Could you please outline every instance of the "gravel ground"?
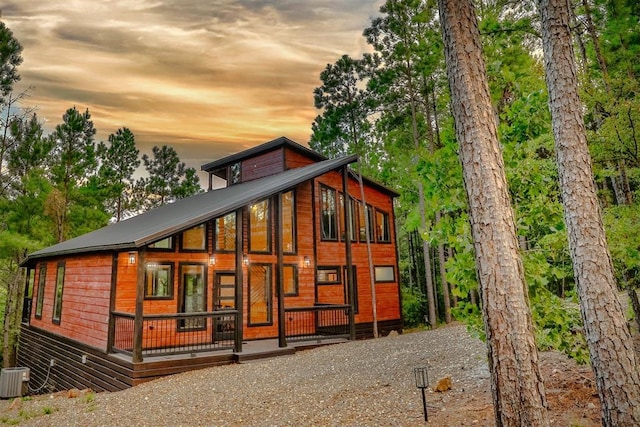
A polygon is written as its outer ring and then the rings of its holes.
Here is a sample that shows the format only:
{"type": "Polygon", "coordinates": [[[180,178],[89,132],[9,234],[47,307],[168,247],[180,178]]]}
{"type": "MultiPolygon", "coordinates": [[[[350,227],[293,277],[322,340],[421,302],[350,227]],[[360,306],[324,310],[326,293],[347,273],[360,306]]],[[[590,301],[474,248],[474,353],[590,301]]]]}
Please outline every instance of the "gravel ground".
{"type": "Polygon", "coordinates": [[[0,421],[27,426],[324,426],[408,426],[424,424],[421,395],[414,382],[413,367],[428,366],[431,387],[441,378],[451,376],[452,390],[442,393],[426,390],[431,425],[463,425],[461,419],[477,425],[492,425],[492,412],[485,344],[467,334],[465,326],[455,325],[434,330],[409,333],[376,339],[343,343],[300,352],[293,355],[240,364],[215,367],[181,374],[150,382],[122,392],[106,393],[83,393],[78,397],[42,396],[16,403],[10,409],[11,401],[0,402],[0,421]]]}

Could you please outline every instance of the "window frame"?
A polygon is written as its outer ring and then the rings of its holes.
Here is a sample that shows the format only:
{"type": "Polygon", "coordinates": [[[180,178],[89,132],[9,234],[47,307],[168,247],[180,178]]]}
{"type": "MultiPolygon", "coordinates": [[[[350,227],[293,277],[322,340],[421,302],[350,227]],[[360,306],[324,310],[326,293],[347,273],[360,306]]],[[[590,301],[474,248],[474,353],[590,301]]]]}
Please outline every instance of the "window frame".
{"type": "Polygon", "coordinates": [[[395,283],[396,281],[396,277],[395,266],[393,265],[374,265],[374,279],[375,283],[395,283]],[[392,279],[390,280],[379,280],[378,275],[378,269],[391,269],[392,273],[392,279]]]}
{"type": "MultiPolygon", "coordinates": [[[[338,205],[337,192],[335,189],[324,184],[320,184],[320,237],[322,241],[338,241],[339,228],[338,215],[338,205]],[[330,213],[330,209],[325,209],[325,205],[329,198],[324,195],[333,193],[333,196],[333,220],[332,235],[325,236],[325,218],[331,218],[325,215],[325,211],[330,213]]],[[[330,226],[331,221],[329,219],[328,228],[332,228],[330,226]]],[[[331,232],[331,229],[326,231],[331,232]]]]}
{"type": "Polygon", "coordinates": [[[250,263],[247,274],[248,279],[247,300],[247,326],[251,327],[262,326],[269,326],[273,325],[273,298],[272,294],[273,280],[273,265],[270,263],[250,263]],[[267,282],[265,285],[266,310],[267,320],[264,322],[253,322],[251,315],[251,304],[252,284],[251,280],[252,272],[252,268],[257,266],[264,267],[267,269],[267,282]]]}
{"type": "Polygon", "coordinates": [[[271,218],[272,214],[271,203],[271,198],[266,198],[253,203],[248,206],[248,217],[247,226],[248,234],[247,238],[248,252],[256,254],[272,254],[272,222],[271,218]],[[260,203],[266,203],[267,208],[266,219],[266,249],[253,249],[252,246],[254,239],[252,239],[253,232],[252,227],[252,215],[251,210],[253,206],[260,203]]]}
{"type": "MultiPolygon", "coordinates": [[[[353,278],[354,300],[352,305],[354,310],[354,314],[359,314],[359,305],[357,279],[357,266],[352,264],[353,278]]],[[[349,304],[348,280],[348,266],[343,266],[344,282],[344,288],[346,304],[349,304]]]]}
{"type": "Polygon", "coordinates": [[[283,264],[283,292],[285,297],[290,297],[299,296],[298,268],[298,264],[283,264]],[[293,292],[287,292],[287,288],[285,282],[286,274],[284,274],[284,269],[291,268],[292,270],[293,292]]]}
{"type": "Polygon", "coordinates": [[[343,283],[342,281],[341,266],[316,266],[316,281],[317,285],[338,285],[343,283]],[[320,271],[331,271],[332,269],[335,273],[336,277],[336,281],[328,280],[320,280],[320,271]]]}
{"type": "Polygon", "coordinates": [[[175,250],[175,246],[176,240],[174,236],[172,235],[158,240],[151,243],[147,245],[147,249],[150,251],[169,252],[174,252],[175,250]],[[170,241],[170,245],[166,248],[162,247],[155,247],[154,245],[160,242],[165,241],[163,240],[168,240],[170,241]]]}
{"type": "Polygon", "coordinates": [[[61,261],[57,263],[56,275],[56,279],[54,291],[54,298],[52,310],[52,323],[60,325],[61,321],[64,288],[64,284],[66,273],[66,265],[65,261],[61,261]]]}
{"type": "Polygon", "coordinates": [[[375,228],[376,226],[375,235],[375,241],[379,243],[391,243],[391,233],[390,214],[382,209],[375,208],[375,228]],[[381,229],[387,237],[386,239],[380,239],[379,236],[377,227],[381,225],[378,222],[378,215],[381,215],[383,219],[383,223],[381,229]]]}
{"type": "MultiPolygon", "coordinates": [[[[202,287],[203,291],[202,300],[203,305],[201,311],[187,312],[190,313],[206,313],[208,306],[208,295],[207,291],[208,285],[208,267],[207,263],[191,262],[180,262],[178,267],[179,283],[179,289],[177,301],[177,313],[187,313],[185,310],[186,297],[185,299],[186,285],[186,280],[185,280],[187,273],[182,270],[186,267],[200,267],[202,274],[202,287]]],[[[178,332],[185,332],[202,330],[206,330],[207,326],[206,318],[193,319],[178,319],[178,332]],[[187,321],[196,321],[193,326],[187,325],[187,321]],[[201,322],[201,326],[197,324],[201,322]]]]}
{"type": "Polygon", "coordinates": [[[159,262],[150,262],[146,263],[145,267],[144,286],[144,300],[172,300],[174,297],[174,290],[175,272],[174,270],[175,266],[175,262],[164,261],[159,262]],[[167,285],[168,294],[166,295],[159,296],[151,294],[148,294],[148,275],[152,268],[157,269],[162,266],[169,267],[169,273],[167,277],[169,281],[167,285]]]}
{"type": "Polygon", "coordinates": [[[36,301],[35,314],[35,318],[41,320],[42,318],[43,307],[44,299],[44,293],[46,285],[47,262],[42,262],[39,269],[38,283],[38,287],[36,301]]]}
{"type": "Polygon", "coordinates": [[[229,165],[227,174],[228,178],[228,186],[237,184],[242,183],[242,162],[238,161],[229,165]]]}
{"type": "Polygon", "coordinates": [[[364,203],[358,199],[356,205],[357,216],[358,220],[357,221],[358,231],[357,236],[359,242],[363,243],[367,243],[366,234],[366,222],[368,219],[369,225],[369,239],[371,243],[375,243],[375,237],[373,233],[372,227],[374,216],[373,207],[369,204],[364,203]],[[364,219],[364,224],[360,224],[362,219],[364,219]]]}
{"type": "Polygon", "coordinates": [[[190,228],[185,230],[180,233],[180,251],[183,252],[196,253],[207,252],[208,248],[208,223],[202,223],[190,228]],[[185,248],[185,233],[198,228],[203,228],[203,244],[202,248],[185,248]]]}
{"type": "Polygon", "coordinates": [[[282,227],[283,239],[283,254],[294,255],[297,253],[297,209],[296,202],[297,196],[294,188],[290,190],[280,194],[282,208],[280,226],[282,227]],[[292,246],[291,250],[287,250],[284,246],[285,246],[285,240],[287,237],[285,233],[284,224],[285,224],[284,217],[284,198],[283,196],[288,193],[291,193],[291,246],[292,246]]]}
{"type": "MultiPolygon", "coordinates": [[[[236,248],[236,238],[237,234],[236,223],[236,213],[235,211],[219,217],[214,218],[213,229],[213,248],[214,252],[219,253],[230,253],[235,252],[236,248]],[[230,217],[232,216],[234,235],[232,240],[233,244],[233,249],[222,248],[218,246],[220,232],[218,226],[220,220],[222,225],[222,230],[226,230],[226,223],[225,218],[230,217]]],[[[225,242],[227,241],[223,239],[225,242]]]]}

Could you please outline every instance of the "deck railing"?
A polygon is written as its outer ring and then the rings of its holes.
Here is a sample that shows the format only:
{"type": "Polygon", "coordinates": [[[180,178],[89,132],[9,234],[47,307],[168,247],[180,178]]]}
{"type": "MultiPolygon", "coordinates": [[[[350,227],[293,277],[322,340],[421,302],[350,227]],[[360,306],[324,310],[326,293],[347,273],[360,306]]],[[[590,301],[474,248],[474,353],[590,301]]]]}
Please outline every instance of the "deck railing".
{"type": "MultiPolygon", "coordinates": [[[[237,310],[222,310],[214,312],[149,315],[143,316],[142,356],[151,356],[203,352],[231,349],[235,349],[235,327],[238,315],[237,310]]],[[[134,339],[134,324],[135,316],[129,313],[113,312],[114,322],[114,328],[113,351],[131,355],[133,351],[134,339]]]]}
{"type": "Polygon", "coordinates": [[[350,305],[317,305],[312,307],[295,307],[285,308],[285,335],[287,341],[319,340],[325,338],[349,338],[350,334],[349,315],[350,305]]]}

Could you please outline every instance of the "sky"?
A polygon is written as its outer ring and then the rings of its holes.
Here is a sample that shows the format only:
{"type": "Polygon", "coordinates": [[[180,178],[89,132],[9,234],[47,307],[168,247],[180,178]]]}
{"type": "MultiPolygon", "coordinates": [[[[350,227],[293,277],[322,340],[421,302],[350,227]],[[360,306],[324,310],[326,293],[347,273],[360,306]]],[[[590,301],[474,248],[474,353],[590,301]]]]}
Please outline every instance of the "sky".
{"type": "Polygon", "coordinates": [[[313,89],[321,85],[319,73],[345,53],[356,58],[370,49],[361,33],[378,13],[382,0],[8,0],[0,3],[2,19],[23,47],[23,62],[18,69],[22,79],[14,90],[30,89],[22,106],[35,108],[48,133],[59,124],[65,111],[74,106],[82,112],[88,108],[97,131],[96,140],[106,142],[109,134],[122,127],[131,128],[141,153],[150,153],[153,145],[172,145],[182,160],[199,171],[202,164],[284,135],[305,145],[311,136],[311,125],[318,112],[313,105],[313,89]]]}

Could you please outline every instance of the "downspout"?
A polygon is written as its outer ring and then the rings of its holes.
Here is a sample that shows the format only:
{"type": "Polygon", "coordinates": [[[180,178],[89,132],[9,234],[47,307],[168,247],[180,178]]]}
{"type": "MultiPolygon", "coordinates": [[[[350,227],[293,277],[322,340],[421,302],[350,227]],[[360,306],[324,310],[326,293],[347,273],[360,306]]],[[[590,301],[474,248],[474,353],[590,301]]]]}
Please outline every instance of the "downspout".
{"type": "Polygon", "coordinates": [[[133,338],[132,361],[134,363],[142,362],[143,321],[144,282],[144,278],[146,258],[146,249],[142,248],[139,252],[138,256],[136,272],[136,297],[133,338]]]}

